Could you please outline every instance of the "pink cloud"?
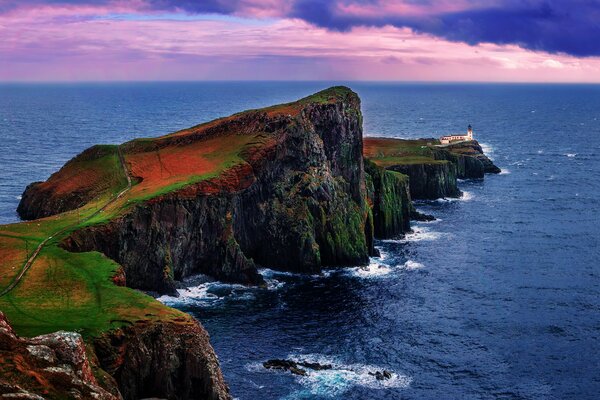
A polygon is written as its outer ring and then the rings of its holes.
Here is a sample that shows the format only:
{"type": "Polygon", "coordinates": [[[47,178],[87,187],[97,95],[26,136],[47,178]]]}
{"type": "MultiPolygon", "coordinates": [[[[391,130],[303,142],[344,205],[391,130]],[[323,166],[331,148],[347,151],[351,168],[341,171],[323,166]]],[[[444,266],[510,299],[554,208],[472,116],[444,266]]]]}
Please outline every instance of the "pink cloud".
{"type": "MultiPolygon", "coordinates": [[[[273,19],[263,20],[210,18],[178,20],[159,15],[142,19],[97,18],[113,14],[116,8],[123,13],[131,12],[131,2],[109,7],[46,7],[17,9],[0,16],[0,80],[121,80],[258,79],[408,80],[509,81],[587,81],[600,82],[600,58],[589,58],[584,60],[569,56],[528,51],[513,45],[498,45],[486,43],[475,46],[443,40],[429,35],[419,34],[407,28],[385,27],[356,27],[347,32],[328,31],[298,19],[273,19]]],[[[249,1],[247,7],[255,7],[255,2],[249,1]]]]}

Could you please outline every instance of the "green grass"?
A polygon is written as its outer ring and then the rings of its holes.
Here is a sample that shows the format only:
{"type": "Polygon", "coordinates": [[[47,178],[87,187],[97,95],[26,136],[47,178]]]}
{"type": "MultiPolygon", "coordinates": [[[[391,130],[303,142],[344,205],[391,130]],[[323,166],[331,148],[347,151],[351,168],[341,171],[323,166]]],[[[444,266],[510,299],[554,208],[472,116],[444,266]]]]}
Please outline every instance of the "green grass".
{"type": "Polygon", "coordinates": [[[19,285],[11,292],[0,298],[0,308],[7,316],[18,334],[25,336],[32,336],[60,330],[78,331],[85,337],[92,337],[113,328],[133,323],[138,320],[169,316],[180,316],[178,312],[167,307],[156,301],[151,297],[131,289],[114,285],[111,278],[120,266],[98,252],[78,253],[70,253],[53,244],[45,248],[19,285]]]}
{"type": "Polygon", "coordinates": [[[385,168],[395,165],[434,164],[442,164],[448,162],[444,160],[435,160],[433,152],[432,145],[436,145],[439,141],[430,139],[413,139],[409,140],[403,139],[375,138],[364,138],[364,155],[378,165],[385,168]]]}

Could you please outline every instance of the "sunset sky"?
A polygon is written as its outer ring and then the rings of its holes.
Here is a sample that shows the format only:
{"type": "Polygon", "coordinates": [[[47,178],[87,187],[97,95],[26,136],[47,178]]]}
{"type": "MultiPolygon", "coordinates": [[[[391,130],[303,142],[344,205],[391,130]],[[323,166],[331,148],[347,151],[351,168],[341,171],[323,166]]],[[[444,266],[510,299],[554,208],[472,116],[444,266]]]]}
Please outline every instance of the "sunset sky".
{"type": "Polygon", "coordinates": [[[0,0],[0,81],[207,80],[336,80],[600,82],[600,0],[440,0],[183,0],[144,0],[122,1],[100,0],[0,0]]]}

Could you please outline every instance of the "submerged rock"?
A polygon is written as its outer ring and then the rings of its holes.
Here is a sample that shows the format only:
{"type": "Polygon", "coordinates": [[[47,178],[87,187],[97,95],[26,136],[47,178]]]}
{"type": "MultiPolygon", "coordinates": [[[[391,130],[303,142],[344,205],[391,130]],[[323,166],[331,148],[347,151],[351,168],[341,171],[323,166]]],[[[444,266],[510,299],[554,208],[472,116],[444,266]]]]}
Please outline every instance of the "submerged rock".
{"type": "Polygon", "coordinates": [[[328,370],[333,368],[331,364],[324,364],[299,361],[279,359],[272,359],[263,363],[263,367],[267,369],[274,369],[288,371],[293,374],[302,376],[307,375],[307,371],[301,368],[302,367],[313,370],[317,371],[324,370],[328,370]]]}
{"type": "Polygon", "coordinates": [[[378,380],[387,380],[392,378],[392,374],[390,371],[386,370],[382,370],[382,371],[369,372],[369,375],[373,376],[378,380]]]}

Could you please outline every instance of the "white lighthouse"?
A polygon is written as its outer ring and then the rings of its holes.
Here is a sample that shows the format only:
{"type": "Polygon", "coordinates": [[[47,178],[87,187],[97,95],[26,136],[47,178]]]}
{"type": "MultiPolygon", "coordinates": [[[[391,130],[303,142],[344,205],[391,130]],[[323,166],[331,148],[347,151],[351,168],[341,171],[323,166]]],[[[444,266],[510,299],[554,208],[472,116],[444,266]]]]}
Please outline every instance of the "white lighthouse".
{"type": "Polygon", "coordinates": [[[452,142],[464,141],[468,141],[473,140],[473,130],[471,125],[468,125],[467,132],[466,134],[454,134],[440,137],[440,143],[443,144],[448,144],[452,142]]]}

